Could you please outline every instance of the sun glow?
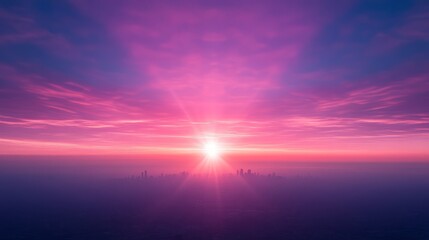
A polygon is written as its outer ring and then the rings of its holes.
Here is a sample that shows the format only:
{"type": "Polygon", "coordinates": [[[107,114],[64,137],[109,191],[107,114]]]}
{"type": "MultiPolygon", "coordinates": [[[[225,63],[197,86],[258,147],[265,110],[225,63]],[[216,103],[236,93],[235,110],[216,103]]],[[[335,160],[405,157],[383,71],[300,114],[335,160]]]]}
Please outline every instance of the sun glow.
{"type": "Polygon", "coordinates": [[[217,141],[211,139],[204,143],[203,150],[204,153],[207,159],[211,161],[216,161],[220,159],[221,151],[221,150],[217,141]]]}

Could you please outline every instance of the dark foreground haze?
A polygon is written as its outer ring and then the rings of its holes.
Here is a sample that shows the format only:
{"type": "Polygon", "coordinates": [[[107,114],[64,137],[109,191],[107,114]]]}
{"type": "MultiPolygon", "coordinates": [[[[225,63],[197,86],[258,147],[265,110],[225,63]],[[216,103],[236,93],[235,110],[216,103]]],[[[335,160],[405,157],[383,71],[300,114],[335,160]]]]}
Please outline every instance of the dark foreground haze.
{"type": "Polygon", "coordinates": [[[63,165],[55,165],[48,161],[41,165],[27,163],[30,159],[20,159],[27,164],[12,164],[6,157],[1,160],[0,191],[0,239],[6,240],[19,239],[191,239],[350,239],[429,240],[429,165],[420,163],[312,163],[277,163],[275,176],[268,166],[261,163],[233,166],[233,171],[217,175],[195,174],[177,171],[152,165],[132,167],[126,171],[117,167],[118,174],[114,175],[114,165],[103,176],[102,165],[85,164],[66,167],[71,171],[65,171],[63,165]],[[243,167],[243,174],[237,171],[243,167]]]}

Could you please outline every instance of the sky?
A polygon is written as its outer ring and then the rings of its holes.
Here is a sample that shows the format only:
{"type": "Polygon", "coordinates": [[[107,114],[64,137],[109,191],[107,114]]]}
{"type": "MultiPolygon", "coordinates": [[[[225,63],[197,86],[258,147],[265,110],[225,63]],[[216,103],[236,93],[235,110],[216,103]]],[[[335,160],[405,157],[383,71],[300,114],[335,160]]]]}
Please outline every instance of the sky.
{"type": "Polygon", "coordinates": [[[268,159],[287,159],[291,156],[347,156],[358,159],[371,158],[399,158],[405,161],[429,160],[429,3],[425,1],[285,1],[225,1],[160,1],[114,0],[26,1],[7,1],[0,2],[0,155],[112,155],[116,154],[153,155],[198,155],[205,139],[216,139],[222,147],[225,155],[258,156],[268,159]]]}

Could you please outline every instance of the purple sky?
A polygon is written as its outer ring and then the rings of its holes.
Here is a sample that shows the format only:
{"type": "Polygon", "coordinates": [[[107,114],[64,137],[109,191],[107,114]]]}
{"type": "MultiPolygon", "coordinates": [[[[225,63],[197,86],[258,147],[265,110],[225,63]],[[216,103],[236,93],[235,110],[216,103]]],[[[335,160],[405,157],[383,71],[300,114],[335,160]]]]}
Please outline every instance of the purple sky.
{"type": "Polygon", "coordinates": [[[404,155],[409,160],[429,156],[429,3],[424,1],[146,1],[1,1],[0,6],[0,154],[137,154],[198,153],[201,140],[210,136],[219,140],[226,151],[240,154],[285,155],[296,154],[404,155]]]}

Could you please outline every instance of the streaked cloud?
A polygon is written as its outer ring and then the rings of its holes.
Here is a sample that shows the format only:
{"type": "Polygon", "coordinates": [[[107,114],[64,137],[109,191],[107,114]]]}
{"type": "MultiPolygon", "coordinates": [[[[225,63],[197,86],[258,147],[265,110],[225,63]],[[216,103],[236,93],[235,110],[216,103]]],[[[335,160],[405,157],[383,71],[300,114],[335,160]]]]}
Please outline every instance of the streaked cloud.
{"type": "Polygon", "coordinates": [[[50,2],[52,9],[63,9],[62,15],[50,10],[21,3],[0,4],[0,18],[3,26],[0,35],[0,154],[18,154],[23,147],[30,154],[56,153],[62,149],[67,153],[137,153],[195,152],[201,138],[208,134],[220,138],[231,152],[312,153],[316,152],[385,153],[391,154],[409,152],[429,155],[426,147],[429,142],[429,45],[427,33],[427,4],[419,1],[404,3],[337,1],[179,1],[86,1],[74,0],[69,2],[50,2]]]}

